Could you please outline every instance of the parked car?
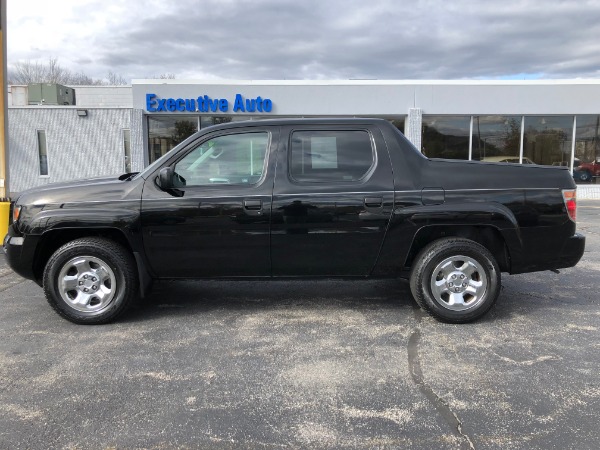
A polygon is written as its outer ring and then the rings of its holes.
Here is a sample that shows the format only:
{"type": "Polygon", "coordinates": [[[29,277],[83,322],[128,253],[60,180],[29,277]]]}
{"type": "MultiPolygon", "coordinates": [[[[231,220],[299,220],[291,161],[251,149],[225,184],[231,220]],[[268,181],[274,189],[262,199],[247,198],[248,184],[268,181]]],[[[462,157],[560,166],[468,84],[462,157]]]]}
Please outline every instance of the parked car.
{"type": "Polygon", "coordinates": [[[588,162],[581,162],[578,167],[575,168],[573,172],[573,176],[576,180],[584,182],[589,182],[595,177],[600,176],[600,162],[598,158],[596,161],[588,162]]]}
{"type": "MultiPolygon", "coordinates": [[[[488,162],[493,162],[514,163],[519,164],[520,160],[519,156],[493,156],[489,157],[481,158],[481,161],[488,162]]],[[[528,158],[523,156],[522,160],[522,164],[536,164],[528,158]]]]}
{"type": "Polygon", "coordinates": [[[50,185],[23,192],[15,201],[13,222],[3,243],[9,265],[18,273],[42,286],[49,304],[63,317],[80,324],[106,323],[117,318],[139,296],[145,297],[153,281],[167,279],[238,278],[400,277],[409,279],[411,292],[419,306],[439,320],[456,323],[473,321],[489,311],[500,293],[501,272],[522,273],[575,266],[584,252],[585,238],[576,232],[576,184],[564,167],[486,163],[425,158],[389,121],[374,119],[297,119],[236,122],[210,127],[193,135],[140,173],[50,185]]]}

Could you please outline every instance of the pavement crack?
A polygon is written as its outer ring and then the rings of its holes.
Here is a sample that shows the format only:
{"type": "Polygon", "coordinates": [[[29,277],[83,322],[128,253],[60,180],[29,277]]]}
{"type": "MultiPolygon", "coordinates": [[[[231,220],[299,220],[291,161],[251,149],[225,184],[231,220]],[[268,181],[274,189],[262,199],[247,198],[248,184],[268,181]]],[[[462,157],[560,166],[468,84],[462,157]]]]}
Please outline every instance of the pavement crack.
{"type": "Polygon", "coordinates": [[[413,382],[416,384],[420,392],[427,398],[447,424],[449,425],[452,432],[455,436],[461,440],[461,448],[475,450],[475,446],[473,441],[463,429],[463,425],[457,414],[451,409],[449,403],[435,393],[431,387],[425,381],[423,375],[419,351],[419,346],[421,338],[420,323],[422,314],[419,309],[416,313],[418,322],[411,334],[409,338],[407,347],[409,368],[413,382]]]}

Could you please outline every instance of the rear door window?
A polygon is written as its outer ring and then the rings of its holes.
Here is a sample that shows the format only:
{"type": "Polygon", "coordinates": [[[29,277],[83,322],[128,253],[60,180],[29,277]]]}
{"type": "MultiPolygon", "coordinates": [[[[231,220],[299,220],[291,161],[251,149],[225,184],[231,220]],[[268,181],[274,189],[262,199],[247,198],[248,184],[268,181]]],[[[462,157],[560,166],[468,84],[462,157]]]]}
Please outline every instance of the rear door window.
{"type": "Polygon", "coordinates": [[[360,181],[370,170],[375,163],[374,150],[370,133],[365,130],[340,130],[336,131],[310,130],[293,132],[291,138],[291,148],[289,164],[291,178],[299,182],[345,182],[360,181]]]}

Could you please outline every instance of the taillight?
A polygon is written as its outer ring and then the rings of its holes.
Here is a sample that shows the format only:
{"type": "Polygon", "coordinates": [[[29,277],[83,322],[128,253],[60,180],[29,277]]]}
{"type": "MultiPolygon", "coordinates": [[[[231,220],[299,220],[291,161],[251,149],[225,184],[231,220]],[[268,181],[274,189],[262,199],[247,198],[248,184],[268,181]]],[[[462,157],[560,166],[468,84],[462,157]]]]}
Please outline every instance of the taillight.
{"type": "Polygon", "coordinates": [[[564,190],[562,191],[566,209],[570,219],[575,222],[576,220],[576,211],[577,207],[576,196],[576,190],[574,189],[572,190],[564,190]]]}

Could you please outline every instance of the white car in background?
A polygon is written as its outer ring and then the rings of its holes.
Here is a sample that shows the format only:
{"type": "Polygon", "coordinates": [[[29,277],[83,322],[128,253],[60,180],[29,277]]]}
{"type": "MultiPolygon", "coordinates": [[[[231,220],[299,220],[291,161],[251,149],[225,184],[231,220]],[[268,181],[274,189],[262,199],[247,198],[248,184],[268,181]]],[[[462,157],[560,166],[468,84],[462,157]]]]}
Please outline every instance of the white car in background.
{"type": "MultiPolygon", "coordinates": [[[[519,156],[492,156],[490,157],[485,157],[481,159],[481,161],[488,162],[492,162],[515,163],[519,164],[519,156]]],[[[527,157],[523,157],[522,159],[522,163],[525,164],[536,164],[528,158],[527,157]]]]}

